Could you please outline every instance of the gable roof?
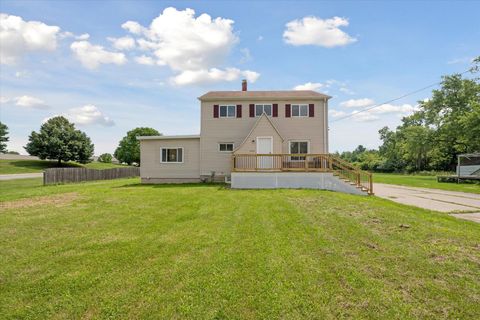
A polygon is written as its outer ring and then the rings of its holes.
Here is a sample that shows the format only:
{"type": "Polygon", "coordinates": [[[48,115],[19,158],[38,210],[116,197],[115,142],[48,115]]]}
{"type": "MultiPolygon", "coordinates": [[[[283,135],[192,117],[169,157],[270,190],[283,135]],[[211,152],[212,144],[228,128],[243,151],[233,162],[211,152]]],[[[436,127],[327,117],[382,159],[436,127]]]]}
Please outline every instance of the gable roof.
{"type": "Polygon", "coordinates": [[[241,144],[234,149],[233,152],[234,152],[241,148],[249,139],[249,138],[256,128],[262,119],[265,118],[268,122],[273,128],[280,138],[281,138],[282,142],[284,141],[284,138],[271,120],[264,112],[257,120],[249,132],[245,137],[241,144]]]}
{"type": "Polygon", "coordinates": [[[288,90],[284,91],[211,91],[197,98],[202,101],[227,100],[270,100],[274,99],[278,100],[283,99],[303,99],[307,100],[310,99],[329,99],[332,97],[315,91],[309,90],[288,90]]]}

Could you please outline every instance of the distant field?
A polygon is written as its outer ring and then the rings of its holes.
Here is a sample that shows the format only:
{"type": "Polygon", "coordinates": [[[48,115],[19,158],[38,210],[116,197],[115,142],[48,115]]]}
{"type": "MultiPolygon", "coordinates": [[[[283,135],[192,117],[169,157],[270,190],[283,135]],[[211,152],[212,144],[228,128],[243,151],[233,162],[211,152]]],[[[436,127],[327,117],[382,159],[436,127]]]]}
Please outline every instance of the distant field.
{"type": "MultiPolygon", "coordinates": [[[[53,168],[58,166],[57,161],[35,160],[6,160],[2,159],[0,162],[0,174],[9,174],[32,173],[41,172],[48,168],[53,168]]],[[[78,163],[72,162],[62,163],[61,167],[84,167],[94,169],[104,169],[118,167],[123,167],[123,165],[94,162],[82,165],[78,163]]]]}
{"type": "Polygon", "coordinates": [[[374,173],[373,178],[374,182],[379,183],[391,184],[415,187],[431,188],[451,191],[455,191],[475,193],[480,193],[480,184],[471,184],[463,183],[459,184],[455,183],[447,183],[443,182],[441,183],[437,182],[436,176],[418,175],[393,174],[379,173],[374,173]]]}

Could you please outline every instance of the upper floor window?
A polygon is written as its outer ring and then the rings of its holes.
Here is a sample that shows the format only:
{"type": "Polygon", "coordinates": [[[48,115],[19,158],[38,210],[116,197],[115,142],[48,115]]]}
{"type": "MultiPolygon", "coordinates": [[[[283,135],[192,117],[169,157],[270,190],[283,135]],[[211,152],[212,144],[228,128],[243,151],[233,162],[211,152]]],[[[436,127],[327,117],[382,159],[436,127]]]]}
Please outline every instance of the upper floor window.
{"type": "Polygon", "coordinates": [[[220,105],[219,108],[219,114],[221,118],[232,118],[236,117],[236,106],[234,105],[220,105]]]}
{"type": "Polygon", "coordinates": [[[308,117],[309,115],[309,106],[306,104],[302,104],[296,105],[292,104],[291,106],[292,110],[292,117],[308,117]]]}
{"type": "Polygon", "coordinates": [[[255,116],[258,117],[262,115],[264,113],[268,116],[272,116],[272,105],[270,104],[256,104],[255,107],[255,116]]]}
{"type": "Polygon", "coordinates": [[[161,148],[161,163],[183,163],[183,148],[179,147],[181,148],[161,148]]]}

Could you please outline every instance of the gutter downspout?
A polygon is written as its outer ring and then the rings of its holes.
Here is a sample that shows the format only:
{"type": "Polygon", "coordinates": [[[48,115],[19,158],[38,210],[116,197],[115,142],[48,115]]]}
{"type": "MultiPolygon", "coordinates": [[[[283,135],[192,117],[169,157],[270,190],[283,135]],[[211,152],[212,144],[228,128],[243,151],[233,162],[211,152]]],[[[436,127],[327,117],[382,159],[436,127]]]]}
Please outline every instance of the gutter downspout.
{"type": "Polygon", "coordinates": [[[327,98],[324,98],[324,145],[325,153],[327,154],[329,153],[328,136],[329,132],[328,123],[328,102],[327,98]]]}

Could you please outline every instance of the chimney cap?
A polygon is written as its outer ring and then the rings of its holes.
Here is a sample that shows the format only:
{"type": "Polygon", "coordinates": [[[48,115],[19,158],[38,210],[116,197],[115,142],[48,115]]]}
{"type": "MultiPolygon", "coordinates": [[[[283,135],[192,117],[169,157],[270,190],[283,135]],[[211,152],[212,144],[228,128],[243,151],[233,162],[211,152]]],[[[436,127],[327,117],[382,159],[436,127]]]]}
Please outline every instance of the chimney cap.
{"type": "Polygon", "coordinates": [[[242,91],[247,91],[247,81],[248,80],[244,79],[242,81],[242,91]]]}

